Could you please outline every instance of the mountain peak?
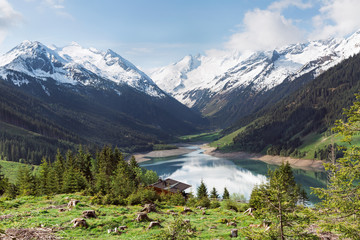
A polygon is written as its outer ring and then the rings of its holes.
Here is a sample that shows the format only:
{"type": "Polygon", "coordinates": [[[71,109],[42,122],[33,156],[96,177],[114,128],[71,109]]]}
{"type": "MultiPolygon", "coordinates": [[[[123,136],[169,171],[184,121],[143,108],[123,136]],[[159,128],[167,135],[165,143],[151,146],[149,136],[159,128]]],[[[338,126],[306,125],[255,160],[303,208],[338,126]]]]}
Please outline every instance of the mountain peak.
{"type": "Polygon", "coordinates": [[[37,41],[27,41],[23,42],[4,55],[0,57],[0,67],[4,68],[0,70],[1,76],[7,76],[4,72],[9,70],[23,73],[32,77],[46,81],[50,78],[60,83],[65,83],[74,85],[78,84],[99,86],[98,84],[104,85],[105,82],[111,82],[106,86],[113,86],[113,82],[120,85],[124,84],[155,97],[161,97],[165,95],[150,78],[131,63],[110,49],[105,52],[102,52],[94,48],[85,48],[75,42],[61,48],[54,47],[50,48],[37,41]]]}

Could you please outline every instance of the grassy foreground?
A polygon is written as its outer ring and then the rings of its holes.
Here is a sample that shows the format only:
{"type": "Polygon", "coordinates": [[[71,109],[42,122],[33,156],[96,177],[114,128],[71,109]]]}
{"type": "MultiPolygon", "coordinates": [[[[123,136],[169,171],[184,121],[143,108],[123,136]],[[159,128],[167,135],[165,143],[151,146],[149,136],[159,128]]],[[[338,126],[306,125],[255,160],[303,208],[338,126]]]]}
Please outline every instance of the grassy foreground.
{"type": "Polygon", "coordinates": [[[148,214],[149,218],[161,222],[161,227],[157,227],[147,230],[150,222],[136,222],[137,213],[142,210],[142,206],[129,206],[101,205],[91,204],[91,197],[74,194],[64,194],[51,197],[23,197],[8,201],[0,201],[0,234],[7,229],[20,229],[43,228],[54,229],[53,235],[67,239],[162,239],[154,236],[168,227],[176,218],[171,214],[167,214],[168,210],[172,210],[183,219],[188,219],[194,232],[195,239],[230,239],[230,233],[231,229],[235,228],[239,229],[239,239],[244,239],[241,235],[241,228],[249,226],[251,224],[258,224],[260,221],[243,213],[225,209],[223,201],[220,207],[213,209],[208,209],[204,210],[192,208],[193,212],[183,215],[179,213],[185,209],[181,206],[173,206],[161,205],[157,207],[157,213],[152,212],[148,214]],[[86,220],[89,225],[89,228],[74,228],[71,222],[73,219],[82,217],[82,212],[86,210],[95,210],[98,218],[90,218],[86,220]],[[80,200],[79,204],[71,210],[67,210],[66,205],[70,199],[75,199],[80,200]],[[124,225],[128,227],[122,234],[116,233],[108,233],[108,229],[112,229],[124,225]],[[234,221],[238,226],[227,226],[226,221],[234,221]],[[66,209],[66,211],[60,212],[60,208],[66,209]]]}

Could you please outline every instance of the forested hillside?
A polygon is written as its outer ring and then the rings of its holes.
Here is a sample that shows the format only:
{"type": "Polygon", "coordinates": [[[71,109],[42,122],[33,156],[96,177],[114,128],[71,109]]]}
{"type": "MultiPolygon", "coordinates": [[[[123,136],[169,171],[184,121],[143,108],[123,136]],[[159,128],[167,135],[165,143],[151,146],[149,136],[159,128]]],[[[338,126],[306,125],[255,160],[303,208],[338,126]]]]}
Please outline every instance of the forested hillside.
{"type": "Polygon", "coordinates": [[[300,146],[304,138],[312,133],[318,134],[323,133],[333,127],[335,120],[341,118],[342,109],[350,106],[355,98],[354,94],[359,92],[360,88],[360,54],[346,60],[325,72],[317,78],[284,99],[275,105],[267,108],[240,120],[230,128],[225,130],[224,133],[230,133],[240,128],[245,127],[233,140],[233,144],[232,148],[245,151],[259,152],[267,150],[267,153],[278,155],[281,151],[284,156],[292,154],[299,156],[303,154],[298,152],[296,148],[300,146]]]}

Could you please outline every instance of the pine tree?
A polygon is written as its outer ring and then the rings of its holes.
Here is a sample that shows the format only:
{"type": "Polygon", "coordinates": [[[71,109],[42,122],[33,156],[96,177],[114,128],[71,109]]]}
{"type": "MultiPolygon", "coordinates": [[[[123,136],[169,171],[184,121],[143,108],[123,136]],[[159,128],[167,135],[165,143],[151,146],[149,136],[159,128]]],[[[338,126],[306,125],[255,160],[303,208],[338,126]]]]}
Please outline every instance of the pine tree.
{"type": "Polygon", "coordinates": [[[230,197],[230,195],[226,187],[225,186],[222,198],[225,199],[229,199],[230,197]]]}
{"type": "Polygon", "coordinates": [[[285,165],[284,162],[281,166],[273,171],[269,170],[269,182],[256,187],[251,195],[250,204],[259,211],[267,215],[268,218],[276,220],[279,231],[278,232],[278,238],[282,240],[285,239],[285,228],[289,226],[293,227],[293,214],[296,208],[296,204],[303,198],[300,187],[296,183],[288,161],[285,165]]]}
{"type": "Polygon", "coordinates": [[[26,195],[35,195],[35,182],[36,180],[32,173],[31,169],[27,166],[22,166],[24,167],[19,168],[17,178],[17,185],[16,183],[19,193],[19,195],[23,196],[26,195]]]}
{"type": "Polygon", "coordinates": [[[212,191],[210,193],[210,198],[214,199],[218,199],[219,197],[219,195],[215,187],[213,187],[212,191]]]}
{"type": "Polygon", "coordinates": [[[341,148],[344,152],[344,156],[329,163],[325,164],[325,169],[329,171],[330,179],[327,188],[322,189],[318,188],[312,190],[322,199],[322,205],[327,209],[324,216],[326,220],[324,226],[328,229],[335,229],[343,233],[343,238],[355,239],[359,239],[360,233],[359,224],[360,226],[360,213],[359,209],[360,203],[360,189],[359,185],[360,179],[360,147],[356,144],[352,144],[353,136],[359,134],[360,130],[360,95],[356,95],[356,100],[350,108],[344,111],[346,117],[346,121],[340,120],[336,122],[336,126],[333,130],[343,136],[343,141],[347,144],[347,148],[341,148]]]}
{"type": "Polygon", "coordinates": [[[204,183],[202,179],[201,182],[201,183],[197,189],[197,198],[200,199],[204,198],[208,198],[208,194],[206,185],[204,183]]]}
{"type": "Polygon", "coordinates": [[[50,192],[48,188],[48,184],[49,178],[50,167],[46,159],[44,157],[40,166],[40,171],[38,179],[39,183],[37,186],[38,188],[38,193],[41,195],[48,195],[50,192]]]}
{"type": "Polygon", "coordinates": [[[2,167],[0,164],[0,196],[4,194],[9,185],[8,179],[5,176],[2,172],[2,167]]]}

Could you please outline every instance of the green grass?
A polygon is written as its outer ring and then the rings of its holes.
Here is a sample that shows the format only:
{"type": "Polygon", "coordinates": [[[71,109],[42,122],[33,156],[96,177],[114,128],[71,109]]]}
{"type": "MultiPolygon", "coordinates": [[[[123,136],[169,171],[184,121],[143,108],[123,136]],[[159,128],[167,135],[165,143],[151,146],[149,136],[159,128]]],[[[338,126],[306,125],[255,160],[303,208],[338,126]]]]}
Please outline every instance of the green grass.
{"type": "MultiPolygon", "coordinates": [[[[166,214],[167,210],[173,210],[185,219],[189,219],[192,227],[196,229],[195,234],[195,239],[229,239],[230,230],[234,227],[222,223],[224,219],[235,221],[238,229],[249,226],[251,224],[259,224],[261,221],[239,212],[224,209],[223,202],[219,208],[205,210],[206,214],[204,216],[201,209],[190,208],[195,212],[184,215],[179,214],[184,208],[180,206],[173,206],[161,205],[157,207],[159,213],[148,213],[150,218],[161,222],[162,227],[146,230],[150,222],[139,222],[133,221],[142,208],[141,206],[133,206],[95,205],[91,204],[91,197],[72,194],[63,194],[52,197],[23,197],[9,201],[0,201],[0,209],[1,215],[10,214],[14,216],[0,221],[0,229],[4,230],[10,228],[33,228],[41,226],[51,228],[59,228],[57,235],[66,239],[148,239],[164,230],[175,218],[171,215],[166,214]],[[99,217],[92,219],[86,219],[90,228],[73,228],[70,222],[75,218],[81,217],[84,210],[95,210],[99,217]],[[70,211],[60,212],[57,207],[68,203],[72,197],[81,201],[75,208],[70,211]],[[113,233],[108,234],[107,230],[123,225],[125,225],[129,228],[121,235],[113,233]],[[216,229],[208,229],[212,226],[216,226],[216,229]]],[[[244,239],[242,235],[239,239],[244,239]]]]}
{"type": "MultiPolygon", "coordinates": [[[[347,145],[343,142],[342,141],[343,137],[338,135],[326,136],[322,134],[310,134],[303,139],[303,143],[298,149],[302,152],[306,152],[305,159],[312,159],[314,155],[314,153],[317,149],[321,149],[330,144],[335,143],[338,145],[347,145]]],[[[360,145],[360,136],[358,135],[353,137],[353,139],[352,144],[356,145],[360,145]]]]}
{"type": "MultiPolygon", "coordinates": [[[[4,175],[8,178],[11,183],[15,183],[17,176],[18,169],[23,166],[26,166],[27,164],[15,162],[0,160],[0,164],[2,168],[1,170],[4,175]]],[[[39,168],[40,167],[31,165],[31,167],[35,173],[35,175],[39,168]]]]}
{"type": "Polygon", "coordinates": [[[216,131],[218,132],[203,133],[191,135],[187,135],[179,137],[180,141],[187,142],[211,142],[216,140],[220,138],[221,137],[220,132],[221,131],[216,131]]]}
{"type": "Polygon", "coordinates": [[[236,136],[246,128],[243,127],[219,139],[210,143],[209,145],[212,147],[216,147],[220,149],[220,150],[226,148],[228,146],[232,145],[233,141],[233,138],[236,136]]]}

